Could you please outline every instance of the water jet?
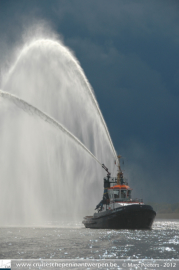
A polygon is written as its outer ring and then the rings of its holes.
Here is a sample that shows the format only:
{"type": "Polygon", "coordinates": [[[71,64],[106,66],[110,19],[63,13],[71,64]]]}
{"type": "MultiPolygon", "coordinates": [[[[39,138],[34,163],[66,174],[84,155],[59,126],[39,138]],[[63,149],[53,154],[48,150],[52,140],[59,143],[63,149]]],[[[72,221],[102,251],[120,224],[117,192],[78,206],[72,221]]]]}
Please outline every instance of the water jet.
{"type": "Polygon", "coordinates": [[[1,135],[0,145],[1,149],[0,160],[3,167],[0,171],[1,186],[0,201],[1,225],[43,225],[49,222],[59,222],[70,219],[81,219],[86,210],[94,207],[93,202],[99,198],[101,184],[100,180],[104,173],[94,159],[101,161],[113,168],[113,161],[116,154],[108,131],[92,89],[78,62],[70,51],[60,42],[52,40],[38,40],[25,46],[6,75],[2,85],[0,115],[1,123],[0,127],[1,135]],[[56,128],[61,129],[58,133],[56,128]],[[75,143],[71,140],[75,138],[75,143]]]}

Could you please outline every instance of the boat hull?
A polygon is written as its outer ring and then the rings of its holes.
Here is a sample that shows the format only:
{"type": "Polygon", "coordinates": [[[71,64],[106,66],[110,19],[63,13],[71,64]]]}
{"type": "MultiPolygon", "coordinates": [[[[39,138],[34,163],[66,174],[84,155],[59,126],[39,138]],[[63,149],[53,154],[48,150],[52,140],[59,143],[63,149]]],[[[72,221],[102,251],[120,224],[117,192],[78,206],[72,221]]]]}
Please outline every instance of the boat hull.
{"type": "Polygon", "coordinates": [[[151,206],[147,205],[127,205],[129,206],[120,207],[113,210],[109,210],[102,212],[93,214],[95,215],[93,216],[84,218],[83,223],[84,224],[86,228],[97,229],[151,229],[154,220],[156,215],[156,213],[151,206]]]}

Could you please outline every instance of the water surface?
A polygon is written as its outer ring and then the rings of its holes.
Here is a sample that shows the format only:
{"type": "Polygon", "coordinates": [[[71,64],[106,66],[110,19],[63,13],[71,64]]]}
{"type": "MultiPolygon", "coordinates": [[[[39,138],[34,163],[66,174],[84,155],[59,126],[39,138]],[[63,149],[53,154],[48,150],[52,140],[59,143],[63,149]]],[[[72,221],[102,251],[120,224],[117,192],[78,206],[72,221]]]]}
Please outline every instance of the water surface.
{"type": "Polygon", "coordinates": [[[10,227],[6,228],[0,228],[0,258],[3,259],[77,259],[109,259],[123,259],[127,258],[136,259],[148,259],[152,258],[157,259],[179,259],[179,220],[158,220],[154,222],[152,230],[116,230],[102,229],[94,230],[85,228],[80,223],[66,227],[26,228],[14,228],[10,227]]]}

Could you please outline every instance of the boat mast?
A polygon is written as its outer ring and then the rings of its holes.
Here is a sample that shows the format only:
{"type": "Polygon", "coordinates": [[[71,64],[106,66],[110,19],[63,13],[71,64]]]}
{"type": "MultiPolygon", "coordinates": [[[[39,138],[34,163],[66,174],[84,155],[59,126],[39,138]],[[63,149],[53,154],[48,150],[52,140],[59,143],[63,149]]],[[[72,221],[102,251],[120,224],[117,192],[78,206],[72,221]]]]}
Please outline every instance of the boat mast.
{"type": "Polygon", "coordinates": [[[120,166],[120,158],[123,156],[118,155],[117,158],[118,156],[118,161],[117,168],[118,166],[117,180],[117,185],[119,185],[123,184],[124,180],[123,182],[123,173],[120,166]]]}

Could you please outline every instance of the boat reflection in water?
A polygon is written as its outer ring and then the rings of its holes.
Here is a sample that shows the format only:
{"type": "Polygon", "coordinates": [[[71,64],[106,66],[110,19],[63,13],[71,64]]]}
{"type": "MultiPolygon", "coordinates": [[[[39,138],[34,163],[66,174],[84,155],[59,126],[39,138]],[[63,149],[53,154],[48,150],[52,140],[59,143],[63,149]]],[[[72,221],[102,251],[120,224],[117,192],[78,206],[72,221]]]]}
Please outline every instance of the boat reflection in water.
{"type": "Polygon", "coordinates": [[[121,156],[118,156],[118,170],[117,177],[113,178],[103,163],[102,167],[107,171],[107,177],[104,178],[104,191],[103,198],[100,202],[96,207],[97,212],[92,216],[86,216],[82,222],[86,228],[91,228],[98,229],[96,228],[111,229],[151,229],[156,213],[150,205],[145,205],[142,199],[132,199],[131,195],[132,189],[128,185],[123,176],[123,173],[120,166],[120,160],[121,156]]]}

